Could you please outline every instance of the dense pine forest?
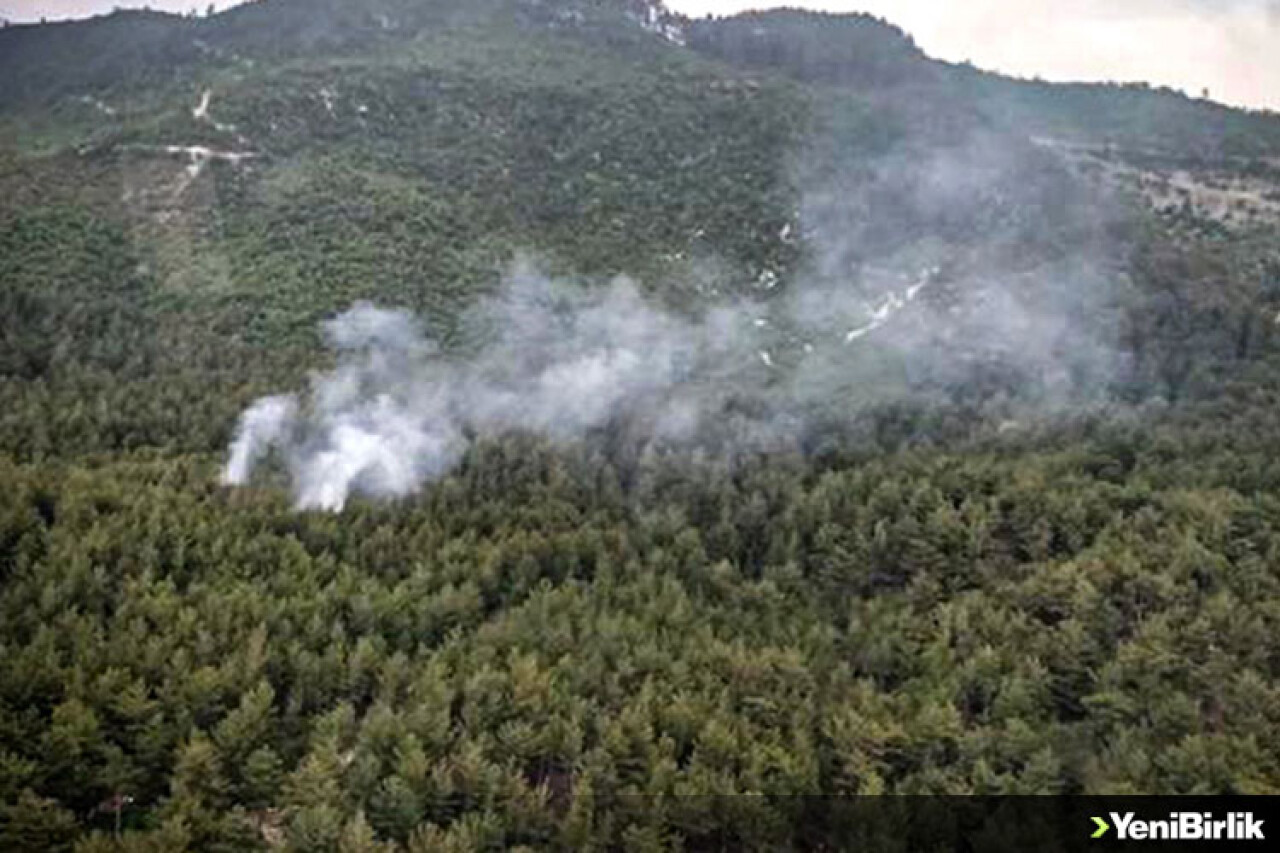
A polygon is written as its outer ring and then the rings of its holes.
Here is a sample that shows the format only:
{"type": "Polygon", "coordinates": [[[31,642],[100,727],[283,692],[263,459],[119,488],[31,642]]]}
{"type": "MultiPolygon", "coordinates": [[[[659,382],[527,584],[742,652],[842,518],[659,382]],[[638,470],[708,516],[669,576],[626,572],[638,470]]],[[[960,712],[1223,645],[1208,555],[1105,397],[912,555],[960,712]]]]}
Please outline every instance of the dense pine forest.
{"type": "Polygon", "coordinates": [[[0,30],[0,850],[831,850],[815,795],[1280,793],[1280,119],[1140,85],[1050,86],[930,60],[906,34],[875,18],[780,11],[689,22],[646,0],[261,0],[203,18],[140,12],[0,30]],[[724,305],[744,321],[694,351],[690,369],[566,433],[532,417],[465,421],[457,457],[391,497],[358,487],[339,512],[299,508],[295,455],[268,454],[244,485],[224,485],[228,450],[255,399],[312,387],[319,402],[349,356],[333,350],[333,318],[364,302],[413,317],[435,363],[496,365],[502,331],[474,318],[529,274],[570,305],[627,280],[653,322],[679,339],[713,330],[724,305]],[[677,440],[654,428],[657,397],[697,401],[698,427],[677,440]]]}

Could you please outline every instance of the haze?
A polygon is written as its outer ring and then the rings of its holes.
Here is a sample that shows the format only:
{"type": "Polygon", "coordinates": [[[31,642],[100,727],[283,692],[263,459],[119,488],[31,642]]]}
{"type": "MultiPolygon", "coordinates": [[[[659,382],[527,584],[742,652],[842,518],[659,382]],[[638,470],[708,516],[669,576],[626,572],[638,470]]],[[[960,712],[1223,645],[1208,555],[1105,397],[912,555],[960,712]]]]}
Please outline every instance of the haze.
{"type": "MultiPolygon", "coordinates": [[[[978,66],[1020,76],[1057,81],[1144,81],[1201,96],[1206,90],[1212,99],[1241,107],[1280,109],[1280,61],[1275,58],[1280,41],[1280,0],[1075,0],[970,0],[964,3],[939,0],[789,0],[785,5],[840,12],[867,11],[905,28],[930,55],[953,61],[971,61],[978,66]]],[[[209,3],[186,0],[0,0],[0,15],[13,21],[56,20],[109,12],[114,7],[149,7],[180,13],[206,9],[209,3]]],[[[750,8],[774,5],[762,0],[669,0],[668,7],[692,16],[730,14],[750,8]]],[[[233,5],[223,0],[216,7],[233,5]]]]}
{"type": "MultiPolygon", "coordinates": [[[[930,56],[953,61],[971,61],[980,67],[1016,75],[1056,81],[1144,81],[1200,96],[1206,89],[1215,101],[1255,108],[1280,109],[1280,0],[1017,0],[827,0],[823,2],[788,1],[785,5],[841,12],[865,11],[886,19],[906,29],[930,56]]],[[[724,15],[768,4],[741,0],[678,0],[669,5],[688,15],[724,15]]]]}

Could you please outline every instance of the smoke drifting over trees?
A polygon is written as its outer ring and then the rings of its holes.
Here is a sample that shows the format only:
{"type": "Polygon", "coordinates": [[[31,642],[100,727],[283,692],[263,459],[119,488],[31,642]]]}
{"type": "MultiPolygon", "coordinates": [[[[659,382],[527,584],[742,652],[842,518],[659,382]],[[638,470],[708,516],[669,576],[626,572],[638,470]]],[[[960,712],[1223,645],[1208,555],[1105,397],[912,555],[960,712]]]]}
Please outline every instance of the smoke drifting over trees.
{"type": "Polygon", "coordinates": [[[474,358],[446,358],[409,313],[360,304],[325,325],[326,340],[339,356],[334,371],[314,376],[305,406],[291,396],[263,398],[245,413],[223,479],[229,484],[242,484],[270,447],[279,448],[288,462],[299,508],[340,509],[353,490],[377,496],[402,496],[455,465],[474,435],[522,428],[558,439],[573,439],[645,408],[652,419],[653,436],[683,439],[694,433],[717,393],[704,394],[689,381],[696,371],[726,372],[742,348],[748,316],[744,308],[711,311],[700,321],[687,320],[648,305],[632,282],[622,279],[596,292],[559,285],[523,266],[513,274],[502,294],[479,303],[463,321],[470,332],[490,340],[474,358]]]}
{"type": "Polygon", "coordinates": [[[698,447],[722,453],[811,447],[817,431],[856,435],[859,415],[892,403],[940,407],[961,402],[991,426],[1106,398],[1129,368],[1119,345],[1128,280],[1109,265],[1112,200],[1075,180],[1033,145],[972,127],[958,137],[886,146],[872,156],[830,116],[823,131],[796,152],[790,178],[801,199],[791,230],[804,247],[805,261],[778,289],[755,287],[755,297],[717,298],[693,310],[671,310],[626,277],[599,288],[548,278],[527,258],[517,259],[502,286],[463,315],[460,338],[477,343],[467,352],[447,350],[424,331],[432,326],[406,312],[362,303],[324,324],[324,338],[338,357],[334,370],[314,376],[305,401],[293,395],[262,399],[243,414],[223,480],[239,486],[274,447],[287,464],[298,508],[340,510],[352,493],[401,498],[454,468],[475,438],[525,430],[558,441],[580,440],[602,429],[644,446],[698,447]]]}
{"type": "Polygon", "coordinates": [[[1109,338],[1115,331],[1097,309],[1109,286],[1084,265],[1070,263],[1020,272],[987,270],[983,280],[947,281],[938,266],[870,276],[843,285],[814,278],[769,303],[740,301],[707,307],[694,316],[663,309],[625,277],[597,289],[551,279],[519,261],[499,293],[480,302],[463,318],[464,337],[482,341],[474,355],[446,353],[410,313],[361,303],[324,325],[325,339],[338,358],[332,371],[314,374],[308,394],[265,397],[244,412],[222,479],[240,486],[274,447],[287,463],[298,509],[341,510],[352,493],[400,498],[453,469],[475,438],[522,430],[563,441],[584,439],[596,431],[623,429],[630,440],[670,447],[707,446],[723,452],[793,448],[803,443],[817,423],[852,418],[869,407],[904,400],[933,402],[964,394],[1006,417],[1029,406],[1041,409],[1097,396],[1118,374],[1121,361],[1109,338]]]}

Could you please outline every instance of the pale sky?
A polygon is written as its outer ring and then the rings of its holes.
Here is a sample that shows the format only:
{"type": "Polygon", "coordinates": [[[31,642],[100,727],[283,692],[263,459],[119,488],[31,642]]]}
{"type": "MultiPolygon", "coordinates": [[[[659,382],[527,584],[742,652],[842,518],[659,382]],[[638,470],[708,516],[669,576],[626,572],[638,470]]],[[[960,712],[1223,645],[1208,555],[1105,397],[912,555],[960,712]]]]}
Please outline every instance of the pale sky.
{"type": "MultiPolygon", "coordinates": [[[[1170,86],[1198,96],[1206,87],[1213,98],[1230,104],[1280,109],[1280,0],[786,0],[778,4],[763,0],[667,0],[668,7],[692,16],[729,14],[746,9],[782,5],[834,11],[868,11],[907,29],[930,55],[954,61],[969,60],[980,67],[1049,80],[1096,80],[1141,81],[1170,86]]],[[[0,16],[17,21],[77,17],[109,11],[114,6],[147,6],[181,12],[207,8],[208,1],[175,0],[0,0],[0,16]]],[[[232,4],[229,0],[219,0],[219,9],[232,4]]]]}
{"type": "MultiPolygon", "coordinates": [[[[1207,87],[1213,99],[1237,105],[1280,109],[1280,0],[817,0],[787,0],[783,5],[844,12],[867,11],[901,26],[930,56],[953,61],[969,60],[979,67],[1054,81],[1085,80],[1143,81],[1179,89],[1197,96],[1207,87]]],[[[764,0],[677,0],[668,5],[688,15],[725,14],[774,4],[764,0]]]]}

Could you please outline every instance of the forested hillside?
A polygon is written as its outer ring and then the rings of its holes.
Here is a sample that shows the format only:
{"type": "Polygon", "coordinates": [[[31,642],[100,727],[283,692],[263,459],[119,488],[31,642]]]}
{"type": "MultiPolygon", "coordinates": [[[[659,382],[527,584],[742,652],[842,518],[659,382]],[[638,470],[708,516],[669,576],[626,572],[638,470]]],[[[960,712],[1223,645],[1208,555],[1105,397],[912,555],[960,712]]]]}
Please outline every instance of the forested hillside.
{"type": "Polygon", "coordinates": [[[90,21],[0,29],[0,850],[831,849],[824,794],[1277,793],[1280,774],[1280,119],[1138,86],[1063,86],[1017,81],[928,59],[905,34],[873,18],[778,12],[688,22],[645,0],[260,0],[205,18],[125,11],[90,21]],[[386,445],[413,464],[411,478],[385,485],[389,462],[350,473],[351,495],[315,505],[299,496],[300,471],[340,468],[349,397],[417,416],[438,394],[453,454],[421,447],[415,422],[386,445]],[[228,446],[248,436],[254,402],[290,393],[297,422],[245,478],[228,478],[228,446]],[[390,350],[367,320],[413,331],[390,350]]]}

